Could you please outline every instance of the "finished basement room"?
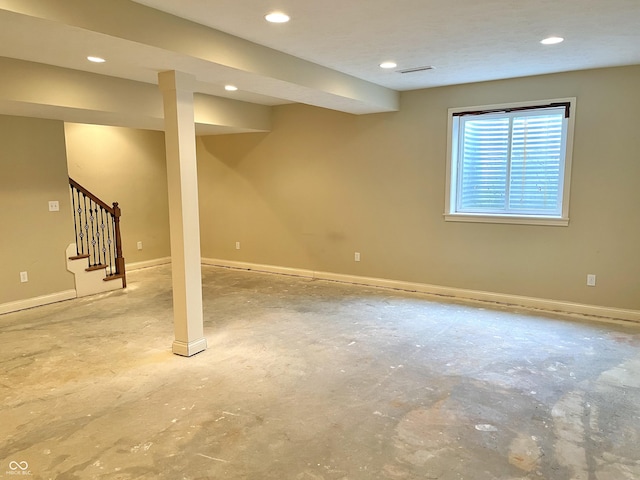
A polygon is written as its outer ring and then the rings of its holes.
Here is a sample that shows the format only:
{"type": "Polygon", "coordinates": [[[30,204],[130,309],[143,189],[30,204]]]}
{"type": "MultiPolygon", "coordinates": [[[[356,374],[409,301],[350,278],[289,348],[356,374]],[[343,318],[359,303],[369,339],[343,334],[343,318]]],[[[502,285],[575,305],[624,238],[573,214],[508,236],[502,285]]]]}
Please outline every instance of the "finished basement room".
{"type": "Polygon", "coordinates": [[[542,2],[409,0],[337,2],[207,0],[177,3],[169,0],[8,0],[0,1],[0,339],[0,479],[198,480],[202,479],[383,480],[630,480],[640,478],[640,188],[640,122],[640,3],[633,0],[542,2]]]}

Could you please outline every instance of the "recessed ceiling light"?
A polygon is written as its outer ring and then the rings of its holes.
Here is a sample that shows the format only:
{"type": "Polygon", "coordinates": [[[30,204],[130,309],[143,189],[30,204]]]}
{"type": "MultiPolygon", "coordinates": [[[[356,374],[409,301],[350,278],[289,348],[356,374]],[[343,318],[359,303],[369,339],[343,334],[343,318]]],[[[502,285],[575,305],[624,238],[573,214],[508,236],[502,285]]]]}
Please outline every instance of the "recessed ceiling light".
{"type": "Polygon", "coordinates": [[[268,22],[275,23],[285,23],[289,21],[290,17],[284,13],[280,12],[273,12],[271,13],[266,15],[265,18],[268,22]]]}
{"type": "Polygon", "coordinates": [[[87,59],[88,60],[94,63],[104,63],[106,60],[104,58],[93,56],[88,56],[87,59]]]}
{"type": "Polygon", "coordinates": [[[238,89],[239,88],[233,85],[227,85],[224,87],[226,91],[237,91],[238,89]]]}
{"type": "Polygon", "coordinates": [[[560,37],[552,36],[544,39],[540,41],[541,44],[548,45],[556,44],[560,43],[564,41],[564,38],[560,37]]]}
{"type": "Polygon", "coordinates": [[[382,63],[379,66],[384,69],[392,69],[397,67],[397,63],[391,61],[387,61],[382,63]]]}

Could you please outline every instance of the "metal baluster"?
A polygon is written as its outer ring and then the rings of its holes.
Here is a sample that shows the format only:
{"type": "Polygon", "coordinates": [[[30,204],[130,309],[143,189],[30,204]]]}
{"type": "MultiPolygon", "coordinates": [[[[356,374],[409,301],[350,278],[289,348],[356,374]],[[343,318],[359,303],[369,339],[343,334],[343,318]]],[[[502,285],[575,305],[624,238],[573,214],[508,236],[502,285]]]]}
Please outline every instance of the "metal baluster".
{"type": "Polygon", "coordinates": [[[90,200],[90,214],[89,218],[90,222],[91,238],[91,242],[92,262],[93,260],[92,266],[98,265],[98,260],[96,254],[96,244],[95,231],[94,206],[95,204],[91,198],[90,200]]]}
{"type": "Polygon", "coordinates": [[[98,221],[97,217],[98,211],[97,205],[94,200],[93,207],[93,224],[92,229],[94,237],[93,242],[93,247],[95,251],[95,264],[98,265],[100,264],[99,236],[98,221]]]}
{"type": "Polygon", "coordinates": [[[76,191],[79,212],[78,213],[79,221],[79,225],[81,244],[81,254],[85,255],[87,251],[86,240],[86,233],[85,229],[82,215],[85,211],[82,206],[81,203],[80,191],[76,191]]]}
{"type": "Polygon", "coordinates": [[[98,256],[98,264],[103,264],[102,257],[102,248],[101,243],[102,245],[101,230],[101,223],[102,207],[96,204],[96,211],[95,209],[96,217],[96,233],[98,256]]]}
{"type": "Polygon", "coordinates": [[[77,222],[77,215],[75,203],[74,186],[70,185],[71,190],[72,206],[74,214],[74,226],[76,245],[76,255],[79,255],[78,239],[77,222]]]}
{"type": "Polygon", "coordinates": [[[109,263],[109,270],[111,275],[115,274],[114,273],[113,260],[112,252],[111,225],[112,221],[112,217],[111,213],[108,213],[107,218],[106,228],[107,232],[107,244],[108,248],[107,248],[109,260],[108,265],[109,263]]]}
{"type": "Polygon", "coordinates": [[[117,259],[117,254],[116,256],[117,248],[116,241],[117,241],[115,233],[115,219],[114,215],[110,215],[111,227],[111,232],[112,238],[111,249],[113,260],[113,269],[115,274],[118,274],[117,259]]]}
{"type": "MultiPolygon", "coordinates": [[[[86,250],[83,254],[90,255],[89,239],[89,227],[87,211],[87,197],[83,192],[84,208],[84,215],[85,217],[84,222],[84,226],[86,245],[86,250]]],[[[90,266],[91,262],[89,259],[89,264],[90,266]]]]}
{"type": "Polygon", "coordinates": [[[108,211],[105,210],[105,219],[103,227],[103,239],[105,247],[105,263],[109,265],[109,271],[111,275],[113,272],[110,266],[110,259],[111,255],[110,252],[109,231],[108,227],[109,219],[111,215],[108,211]]]}
{"type": "Polygon", "coordinates": [[[98,264],[104,264],[103,259],[103,252],[102,245],[103,243],[101,226],[102,224],[101,217],[102,219],[102,207],[96,204],[96,211],[95,209],[96,217],[96,235],[97,239],[98,259],[98,264]]]}
{"type": "Polygon", "coordinates": [[[82,214],[83,210],[81,204],[80,196],[80,192],[76,188],[75,193],[77,203],[77,219],[79,232],[80,246],[80,254],[85,254],[84,239],[83,225],[82,218],[82,214]]]}
{"type": "MultiPolygon", "coordinates": [[[[103,265],[107,265],[107,248],[108,246],[106,241],[105,228],[105,220],[108,216],[108,214],[102,206],[101,209],[101,222],[100,226],[101,232],[102,245],[101,249],[103,262],[102,260],[103,265]]],[[[110,272],[107,273],[110,275],[110,272]]]]}
{"type": "Polygon", "coordinates": [[[113,258],[114,266],[116,273],[119,273],[117,268],[116,241],[115,223],[115,219],[114,216],[111,216],[111,232],[113,240],[112,247],[113,258]]]}

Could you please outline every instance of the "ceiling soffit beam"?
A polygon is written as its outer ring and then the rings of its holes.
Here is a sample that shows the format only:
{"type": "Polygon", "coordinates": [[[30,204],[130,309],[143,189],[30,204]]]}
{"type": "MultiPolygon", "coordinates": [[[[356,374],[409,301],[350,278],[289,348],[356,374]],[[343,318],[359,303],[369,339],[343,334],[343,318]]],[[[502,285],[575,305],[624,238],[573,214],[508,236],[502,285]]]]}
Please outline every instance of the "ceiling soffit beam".
{"type": "Polygon", "coordinates": [[[362,111],[397,111],[399,107],[399,96],[398,92],[254,43],[154,9],[128,0],[29,0],[0,0],[0,8],[22,14],[56,22],[159,48],[228,67],[274,79],[346,100],[367,105],[362,111]]]}
{"type": "MultiPolygon", "coordinates": [[[[0,57],[0,113],[19,114],[18,105],[23,104],[25,113],[33,114],[37,105],[43,106],[43,115],[47,118],[53,118],[82,123],[94,123],[160,130],[164,129],[162,96],[157,86],[150,84],[18,60],[0,57]]],[[[260,132],[269,131],[271,127],[271,107],[201,94],[196,94],[194,99],[195,119],[198,134],[250,132],[260,132]]]]}

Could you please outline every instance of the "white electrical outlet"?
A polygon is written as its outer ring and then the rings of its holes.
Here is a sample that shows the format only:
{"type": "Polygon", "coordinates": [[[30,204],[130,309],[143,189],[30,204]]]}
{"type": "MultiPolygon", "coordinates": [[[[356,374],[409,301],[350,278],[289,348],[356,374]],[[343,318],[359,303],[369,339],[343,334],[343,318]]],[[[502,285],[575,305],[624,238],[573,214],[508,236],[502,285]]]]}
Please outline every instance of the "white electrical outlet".
{"type": "Polygon", "coordinates": [[[48,203],[50,212],[59,211],[59,202],[57,201],[49,201],[48,203]]]}
{"type": "Polygon", "coordinates": [[[28,275],[26,271],[22,271],[24,272],[20,272],[20,281],[23,283],[28,282],[28,275]]]}
{"type": "Polygon", "coordinates": [[[142,250],[143,249],[143,245],[142,241],[138,241],[137,244],[137,248],[138,250],[142,250]]]}
{"type": "Polygon", "coordinates": [[[239,250],[240,248],[240,243],[238,240],[236,243],[235,241],[235,246],[236,250],[239,250]]]}
{"type": "Polygon", "coordinates": [[[594,274],[588,274],[587,277],[587,286],[590,286],[595,287],[596,285],[596,275],[594,274]]]}
{"type": "Polygon", "coordinates": [[[359,252],[355,252],[354,256],[354,260],[357,262],[360,262],[360,254],[359,252]]]}

